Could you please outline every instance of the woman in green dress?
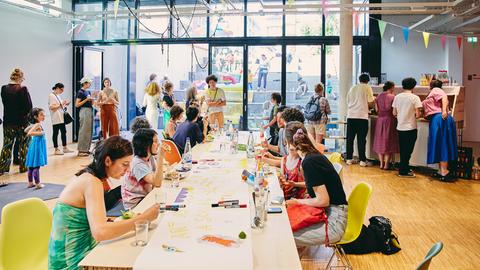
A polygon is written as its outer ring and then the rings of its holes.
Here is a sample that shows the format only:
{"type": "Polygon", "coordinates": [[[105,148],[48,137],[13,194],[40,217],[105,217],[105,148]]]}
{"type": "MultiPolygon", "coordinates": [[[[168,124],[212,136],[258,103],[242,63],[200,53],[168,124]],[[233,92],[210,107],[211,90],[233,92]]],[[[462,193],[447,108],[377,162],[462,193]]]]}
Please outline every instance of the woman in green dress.
{"type": "Polygon", "coordinates": [[[78,264],[98,242],[118,237],[134,229],[134,223],[139,220],[155,221],[158,216],[159,205],[154,205],[141,214],[131,219],[117,222],[107,222],[106,212],[105,208],[103,183],[109,178],[118,179],[122,177],[129,168],[132,157],[132,146],[130,142],[118,136],[113,136],[102,142],[96,147],[93,162],[87,167],[76,174],[76,179],[66,186],[61,194],[53,212],[53,223],[49,247],[49,270],[66,269],[79,269],[78,264]]]}

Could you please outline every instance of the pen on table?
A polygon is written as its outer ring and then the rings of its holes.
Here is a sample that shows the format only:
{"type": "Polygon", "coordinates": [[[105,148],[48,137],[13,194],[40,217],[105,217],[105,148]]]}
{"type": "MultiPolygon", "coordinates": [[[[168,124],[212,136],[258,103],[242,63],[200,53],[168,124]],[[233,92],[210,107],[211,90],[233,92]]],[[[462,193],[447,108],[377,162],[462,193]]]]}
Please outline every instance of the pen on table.
{"type": "Polygon", "coordinates": [[[210,205],[213,207],[220,207],[224,206],[237,205],[240,203],[238,202],[226,202],[224,203],[215,203],[210,205]]]}
{"type": "Polygon", "coordinates": [[[160,207],[160,210],[173,211],[179,211],[179,208],[177,207],[160,207]]]}
{"type": "Polygon", "coordinates": [[[174,204],[172,205],[167,205],[164,207],[179,208],[184,208],[187,206],[184,204],[174,204]]]}
{"type": "Polygon", "coordinates": [[[246,208],[247,206],[246,204],[242,204],[238,205],[239,204],[235,205],[225,205],[224,208],[246,208]]]}
{"type": "Polygon", "coordinates": [[[239,201],[240,200],[227,200],[223,201],[218,201],[218,204],[231,203],[237,203],[238,205],[239,201]]]}

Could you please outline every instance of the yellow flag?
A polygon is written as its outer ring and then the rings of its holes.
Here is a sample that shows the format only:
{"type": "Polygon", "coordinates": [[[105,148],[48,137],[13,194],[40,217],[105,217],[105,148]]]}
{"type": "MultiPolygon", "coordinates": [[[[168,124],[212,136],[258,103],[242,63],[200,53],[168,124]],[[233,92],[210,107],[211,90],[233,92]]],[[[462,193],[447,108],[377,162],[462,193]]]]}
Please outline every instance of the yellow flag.
{"type": "Polygon", "coordinates": [[[295,0],[288,0],[288,5],[291,6],[295,3],[295,0]]]}
{"type": "Polygon", "coordinates": [[[429,43],[429,39],[430,33],[426,32],[423,32],[424,43],[426,48],[428,48],[429,43]]]}
{"type": "Polygon", "coordinates": [[[115,19],[116,19],[119,6],[119,0],[115,0],[114,5],[114,15],[115,19]]]}

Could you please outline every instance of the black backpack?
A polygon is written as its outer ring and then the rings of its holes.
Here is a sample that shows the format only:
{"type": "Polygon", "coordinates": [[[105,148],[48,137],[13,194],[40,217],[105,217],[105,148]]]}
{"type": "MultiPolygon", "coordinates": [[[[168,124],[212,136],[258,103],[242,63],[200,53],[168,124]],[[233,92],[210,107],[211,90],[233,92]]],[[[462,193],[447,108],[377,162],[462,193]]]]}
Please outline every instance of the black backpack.
{"type": "Polygon", "coordinates": [[[305,107],[304,112],[305,119],[309,120],[310,121],[318,121],[320,120],[322,116],[322,112],[320,107],[319,100],[323,97],[317,96],[318,97],[312,96],[308,103],[307,103],[305,107]]]}
{"type": "Polygon", "coordinates": [[[369,219],[370,223],[368,227],[373,233],[375,237],[377,245],[377,250],[387,255],[395,254],[401,250],[398,239],[396,235],[392,230],[392,225],[389,219],[385,217],[379,216],[374,216],[369,219]]]}

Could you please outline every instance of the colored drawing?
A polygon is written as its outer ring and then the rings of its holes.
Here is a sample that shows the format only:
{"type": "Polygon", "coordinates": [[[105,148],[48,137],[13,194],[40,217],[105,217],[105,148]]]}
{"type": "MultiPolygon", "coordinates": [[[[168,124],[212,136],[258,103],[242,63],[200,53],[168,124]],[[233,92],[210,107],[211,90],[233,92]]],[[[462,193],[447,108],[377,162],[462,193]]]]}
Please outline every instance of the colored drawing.
{"type": "Polygon", "coordinates": [[[199,240],[199,242],[204,243],[210,243],[219,245],[225,247],[237,247],[239,246],[238,242],[228,237],[215,235],[204,235],[206,236],[202,236],[199,240]]]}

